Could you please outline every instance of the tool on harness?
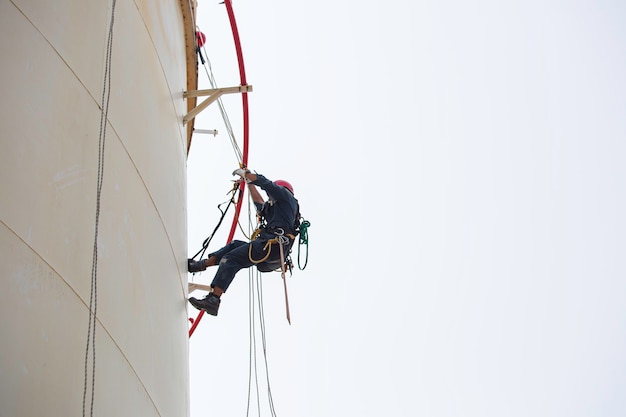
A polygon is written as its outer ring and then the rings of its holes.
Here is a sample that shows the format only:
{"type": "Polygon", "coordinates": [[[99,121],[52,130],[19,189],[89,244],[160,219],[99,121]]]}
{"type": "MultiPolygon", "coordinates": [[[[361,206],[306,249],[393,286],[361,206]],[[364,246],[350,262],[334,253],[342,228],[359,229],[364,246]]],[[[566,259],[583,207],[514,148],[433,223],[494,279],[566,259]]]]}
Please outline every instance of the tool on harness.
{"type": "Polygon", "coordinates": [[[207,250],[210,243],[215,234],[221,225],[227,213],[230,206],[236,202],[235,195],[238,190],[241,193],[239,186],[239,182],[235,182],[232,189],[226,194],[232,194],[232,195],[225,210],[221,210],[221,206],[227,202],[220,203],[217,207],[221,212],[221,216],[216,226],[210,236],[203,241],[202,248],[190,259],[194,259],[200,255],[201,260],[207,250]]]}

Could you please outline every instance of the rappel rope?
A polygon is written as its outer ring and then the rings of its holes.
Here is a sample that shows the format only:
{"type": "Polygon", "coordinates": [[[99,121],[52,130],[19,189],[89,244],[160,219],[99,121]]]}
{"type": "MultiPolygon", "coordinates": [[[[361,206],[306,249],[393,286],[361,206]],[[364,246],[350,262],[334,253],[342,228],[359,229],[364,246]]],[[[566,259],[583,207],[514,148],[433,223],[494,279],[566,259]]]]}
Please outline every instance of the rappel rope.
{"type": "MultiPolygon", "coordinates": [[[[271,416],[276,417],[276,413],[272,396],[267,355],[267,351],[264,310],[262,276],[261,272],[253,268],[249,268],[249,337],[250,349],[248,398],[246,416],[249,417],[251,411],[252,391],[253,385],[256,392],[256,405],[257,411],[256,415],[261,416],[261,410],[259,384],[259,364],[257,358],[257,352],[255,304],[255,293],[258,307],[258,320],[261,338],[261,346],[263,354],[263,362],[265,370],[265,378],[267,387],[268,405],[270,410],[271,416]]],[[[250,198],[248,200],[248,231],[251,235],[252,223],[252,218],[250,198]]]]}
{"type": "Polygon", "coordinates": [[[111,14],[107,40],[104,77],[101,101],[100,105],[101,111],[98,151],[98,168],[96,200],[96,207],[92,264],[88,327],[85,353],[84,374],[84,382],[82,402],[82,416],[85,417],[86,413],[87,392],[89,368],[89,355],[91,350],[92,359],[91,370],[91,383],[90,416],[93,416],[95,395],[96,353],[97,304],[98,241],[102,190],[104,175],[106,132],[110,99],[113,34],[116,0],[112,0],[111,14]]]}
{"type": "MultiPolygon", "coordinates": [[[[242,152],[237,143],[231,123],[227,113],[223,104],[222,98],[220,96],[217,100],[218,105],[221,114],[233,148],[240,166],[241,165],[243,158],[242,152]]],[[[210,59],[208,57],[205,46],[203,44],[202,49],[206,58],[206,64],[203,59],[202,63],[212,88],[217,89],[217,84],[213,73],[210,59]]],[[[199,50],[200,48],[198,45],[197,47],[199,50]]]]}

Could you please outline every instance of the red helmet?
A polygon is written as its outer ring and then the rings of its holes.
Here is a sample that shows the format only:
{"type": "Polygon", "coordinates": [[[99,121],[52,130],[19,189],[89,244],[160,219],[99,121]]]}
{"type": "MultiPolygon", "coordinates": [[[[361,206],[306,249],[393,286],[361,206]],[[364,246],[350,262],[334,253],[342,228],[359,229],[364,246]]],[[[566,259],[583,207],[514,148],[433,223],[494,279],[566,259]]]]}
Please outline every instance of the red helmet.
{"type": "Polygon", "coordinates": [[[294,191],[292,185],[288,182],[284,180],[276,180],[274,183],[279,186],[280,186],[287,188],[293,195],[294,193],[294,191]]]}

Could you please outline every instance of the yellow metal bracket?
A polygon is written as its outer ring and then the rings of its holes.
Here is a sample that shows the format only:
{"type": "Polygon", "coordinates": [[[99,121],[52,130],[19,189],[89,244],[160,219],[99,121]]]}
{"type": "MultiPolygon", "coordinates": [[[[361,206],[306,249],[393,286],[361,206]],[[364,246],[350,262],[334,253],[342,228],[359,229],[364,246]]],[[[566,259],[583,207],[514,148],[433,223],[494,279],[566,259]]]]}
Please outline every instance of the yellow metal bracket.
{"type": "Polygon", "coordinates": [[[251,85],[241,85],[243,86],[220,88],[215,89],[195,90],[186,91],[182,94],[184,98],[208,96],[208,98],[191,110],[183,117],[183,123],[185,124],[196,117],[199,113],[223,95],[225,94],[240,93],[246,93],[254,91],[251,85]]]}

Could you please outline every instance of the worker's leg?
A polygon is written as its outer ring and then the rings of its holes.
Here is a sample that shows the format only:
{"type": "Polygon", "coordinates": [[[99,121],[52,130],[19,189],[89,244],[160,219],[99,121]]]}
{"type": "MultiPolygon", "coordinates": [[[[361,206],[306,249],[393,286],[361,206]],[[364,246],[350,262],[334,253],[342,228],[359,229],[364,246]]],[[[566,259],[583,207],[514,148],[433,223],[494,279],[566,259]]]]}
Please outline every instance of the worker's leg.
{"type": "Polygon", "coordinates": [[[199,300],[192,297],[188,300],[194,307],[216,316],[219,308],[221,295],[227,290],[234,278],[237,272],[244,268],[252,267],[255,263],[250,258],[257,260],[265,258],[270,250],[267,260],[273,260],[280,257],[279,247],[274,244],[269,248],[265,248],[267,241],[256,240],[248,244],[235,244],[230,247],[229,250],[219,251],[212,255],[220,258],[218,270],[211,284],[212,290],[203,300],[199,300]]]}
{"type": "Polygon", "coordinates": [[[193,273],[203,271],[208,267],[212,266],[217,265],[220,260],[225,254],[238,247],[243,245],[247,245],[247,243],[239,240],[234,240],[219,250],[213,253],[209,254],[209,258],[196,261],[188,258],[188,271],[193,273]]]}
{"type": "Polygon", "coordinates": [[[238,245],[222,255],[219,259],[219,266],[215,276],[211,284],[213,288],[213,293],[218,296],[227,290],[232,281],[239,270],[250,267],[255,264],[250,260],[249,250],[251,244],[253,254],[257,253],[256,248],[259,245],[254,241],[249,244],[238,245]]]}
{"type": "Polygon", "coordinates": [[[214,289],[214,293],[219,296],[225,292],[239,270],[255,265],[255,261],[259,261],[267,257],[266,261],[274,261],[280,258],[280,250],[276,243],[266,248],[267,241],[257,239],[248,244],[238,246],[222,256],[219,262],[219,267],[211,285],[214,289]]]}

